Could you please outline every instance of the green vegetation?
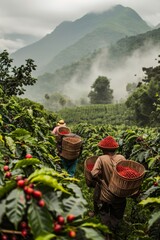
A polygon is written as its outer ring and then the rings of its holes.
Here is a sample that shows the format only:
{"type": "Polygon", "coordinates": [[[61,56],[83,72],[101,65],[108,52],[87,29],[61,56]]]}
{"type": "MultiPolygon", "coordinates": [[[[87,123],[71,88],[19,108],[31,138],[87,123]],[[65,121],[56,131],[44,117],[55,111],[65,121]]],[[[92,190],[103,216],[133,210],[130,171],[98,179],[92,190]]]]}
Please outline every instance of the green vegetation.
{"type": "Polygon", "coordinates": [[[88,95],[88,96],[90,99],[90,103],[93,104],[107,104],[112,103],[113,97],[113,91],[114,90],[110,89],[110,82],[107,77],[101,76],[99,76],[95,81],[91,87],[91,89],[92,89],[88,95]]]}
{"type": "Polygon", "coordinates": [[[160,66],[155,67],[143,68],[143,72],[144,71],[146,75],[144,79],[138,84],[137,88],[130,96],[127,100],[126,103],[127,107],[131,109],[132,113],[135,118],[137,124],[142,126],[146,125],[155,126],[159,126],[160,120],[160,66]]]}
{"type": "Polygon", "coordinates": [[[105,226],[101,225],[97,217],[91,218],[87,217],[87,211],[92,208],[92,189],[88,189],[85,183],[84,172],[84,162],[87,157],[94,155],[99,155],[100,151],[96,144],[107,135],[111,135],[115,136],[120,145],[119,151],[127,157],[143,164],[147,169],[144,182],[142,186],[140,195],[137,199],[128,198],[125,217],[116,233],[118,240],[148,239],[157,240],[159,235],[159,192],[160,188],[159,165],[159,150],[160,136],[158,129],[146,128],[128,127],[124,125],[119,126],[106,124],[93,125],[86,122],[75,125],[69,125],[74,133],[78,134],[83,138],[84,146],[79,162],[75,178],[69,178],[63,170],[59,169],[60,160],[56,153],[55,139],[50,133],[54,122],[56,123],[58,115],[45,110],[42,105],[32,102],[26,99],[22,99],[15,97],[7,97],[1,89],[0,96],[0,107],[1,111],[0,118],[0,203],[0,231],[1,237],[5,235],[13,237],[15,234],[17,239],[24,239],[24,237],[35,240],[44,239],[42,240],[55,239],[60,240],[69,239],[76,234],[76,239],[80,240],[83,239],[90,240],[103,239],[104,232],[108,231],[105,226]],[[74,215],[74,220],[70,222],[66,219],[68,215],[74,215]],[[58,228],[55,222],[60,221],[63,227],[58,228]],[[58,216],[62,216],[59,220],[58,216]]]}
{"type": "Polygon", "coordinates": [[[103,125],[108,124],[119,125],[123,124],[130,125],[135,124],[132,119],[133,118],[128,115],[126,104],[92,104],[92,105],[76,107],[69,108],[65,108],[59,111],[57,113],[63,117],[67,123],[72,124],[87,123],[97,125],[103,125]]]}
{"type": "MultiPolygon", "coordinates": [[[[160,158],[160,130],[155,117],[154,120],[156,127],[138,127],[130,122],[127,113],[125,104],[100,104],[70,109],[56,113],[48,111],[41,105],[27,99],[22,99],[16,96],[9,96],[3,90],[3,83],[0,89],[0,238],[4,240],[7,239],[21,240],[25,239],[34,240],[67,240],[71,239],[82,240],[103,240],[105,235],[109,230],[107,227],[101,224],[98,216],[90,218],[87,211],[93,208],[92,197],[93,189],[89,189],[85,183],[84,170],[84,161],[91,156],[99,156],[101,152],[97,145],[100,140],[108,135],[114,136],[117,140],[120,146],[118,151],[127,158],[139,162],[145,166],[146,171],[143,183],[142,183],[139,196],[127,198],[127,206],[124,218],[115,234],[117,240],[145,240],[155,240],[159,239],[160,233],[160,212],[159,208],[160,200],[160,170],[159,166],[160,158]],[[83,150],[79,160],[78,167],[74,178],[70,178],[68,174],[62,169],[60,159],[57,154],[55,137],[51,133],[52,128],[60,117],[63,116],[68,125],[74,133],[82,137],[83,141],[83,150]]],[[[152,110],[152,114],[158,117],[159,109],[159,67],[155,68],[144,69],[148,75],[140,85],[142,93],[145,88],[145,96],[150,96],[154,100],[150,106],[156,106],[152,110]]],[[[135,93],[128,98],[130,102],[135,93]]]]}
{"type": "Polygon", "coordinates": [[[24,86],[30,85],[34,85],[36,81],[36,79],[31,76],[33,70],[36,70],[36,65],[35,65],[33,60],[31,59],[26,60],[26,65],[21,65],[21,66],[17,68],[16,66],[12,67],[12,65],[13,59],[9,58],[9,55],[7,51],[5,49],[0,55],[0,84],[5,94],[9,96],[16,95],[20,95],[24,94],[25,90],[24,86]]]}

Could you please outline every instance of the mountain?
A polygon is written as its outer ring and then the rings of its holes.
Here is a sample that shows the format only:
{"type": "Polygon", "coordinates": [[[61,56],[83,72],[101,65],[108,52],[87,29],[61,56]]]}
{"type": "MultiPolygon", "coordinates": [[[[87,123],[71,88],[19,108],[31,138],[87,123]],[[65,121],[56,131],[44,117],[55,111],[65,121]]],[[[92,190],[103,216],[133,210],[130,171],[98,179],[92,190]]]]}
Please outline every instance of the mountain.
{"type": "Polygon", "coordinates": [[[31,99],[43,103],[45,94],[49,94],[50,95],[57,92],[68,95],[72,99],[77,99],[87,95],[89,92],[94,80],[100,75],[107,76],[111,76],[111,86],[114,86],[114,94],[119,94],[118,99],[124,94],[127,83],[137,81],[137,78],[133,79],[134,73],[138,71],[142,71],[142,67],[146,67],[145,63],[149,64],[148,66],[153,63],[152,57],[156,56],[157,57],[160,51],[160,28],[159,28],[145,33],[123,38],[118,41],[114,44],[112,44],[109,48],[105,47],[97,50],[86,57],[79,60],[75,62],[70,65],[65,66],[57,70],[53,73],[46,73],[38,77],[37,83],[33,86],[28,88],[25,96],[31,99]]]}
{"type": "Polygon", "coordinates": [[[24,59],[32,58],[37,65],[37,74],[42,74],[46,72],[53,72],[57,69],[68,64],[70,64],[79,59],[86,56],[99,48],[110,45],[123,37],[128,36],[136,35],[140,33],[144,33],[152,28],[146,24],[146,23],[133,9],[119,5],[109,10],[102,13],[89,13],[73,22],[68,21],[64,22],[57,26],[55,30],[38,41],[30,45],[20,49],[11,55],[16,65],[22,64],[26,60],[24,59]]]}

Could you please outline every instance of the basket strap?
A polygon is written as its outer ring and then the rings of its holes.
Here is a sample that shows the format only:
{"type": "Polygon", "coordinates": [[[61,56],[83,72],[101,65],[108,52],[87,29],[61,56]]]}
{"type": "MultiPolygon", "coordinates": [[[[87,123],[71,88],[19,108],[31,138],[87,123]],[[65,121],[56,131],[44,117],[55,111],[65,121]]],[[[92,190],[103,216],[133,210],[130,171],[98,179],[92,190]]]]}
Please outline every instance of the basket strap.
{"type": "Polygon", "coordinates": [[[110,157],[109,155],[111,163],[113,168],[115,168],[117,163],[114,163],[114,161],[111,155],[110,157]]]}

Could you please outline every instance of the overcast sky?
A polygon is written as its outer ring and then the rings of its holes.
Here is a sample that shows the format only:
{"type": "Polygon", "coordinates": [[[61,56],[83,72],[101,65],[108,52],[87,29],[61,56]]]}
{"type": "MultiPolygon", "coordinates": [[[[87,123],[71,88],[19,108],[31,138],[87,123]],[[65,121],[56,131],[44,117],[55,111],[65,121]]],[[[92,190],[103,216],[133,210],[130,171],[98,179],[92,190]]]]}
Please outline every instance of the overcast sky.
{"type": "Polygon", "coordinates": [[[55,27],[65,20],[73,21],[85,15],[86,13],[106,10],[112,6],[119,4],[133,9],[148,23],[155,26],[160,23],[160,0],[0,0],[0,49],[1,51],[5,49],[13,51],[25,45],[25,43],[19,38],[14,41],[6,38],[6,34],[14,33],[19,34],[28,34],[36,37],[40,39],[47,34],[53,31],[55,27]]]}

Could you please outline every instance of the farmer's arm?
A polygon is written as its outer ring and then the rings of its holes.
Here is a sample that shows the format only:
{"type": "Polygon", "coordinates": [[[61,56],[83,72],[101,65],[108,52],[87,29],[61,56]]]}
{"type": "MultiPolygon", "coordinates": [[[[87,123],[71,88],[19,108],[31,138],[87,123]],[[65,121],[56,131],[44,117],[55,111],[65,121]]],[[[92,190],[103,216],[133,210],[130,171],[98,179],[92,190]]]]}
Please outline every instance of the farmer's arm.
{"type": "Polygon", "coordinates": [[[102,170],[101,172],[101,168],[102,166],[100,156],[96,161],[94,166],[91,172],[93,179],[100,183],[101,181],[100,177],[102,170]]]}

